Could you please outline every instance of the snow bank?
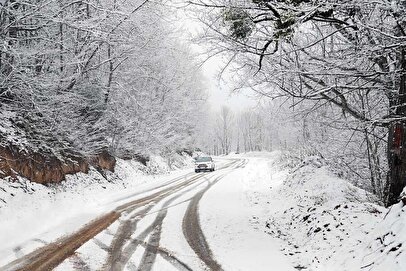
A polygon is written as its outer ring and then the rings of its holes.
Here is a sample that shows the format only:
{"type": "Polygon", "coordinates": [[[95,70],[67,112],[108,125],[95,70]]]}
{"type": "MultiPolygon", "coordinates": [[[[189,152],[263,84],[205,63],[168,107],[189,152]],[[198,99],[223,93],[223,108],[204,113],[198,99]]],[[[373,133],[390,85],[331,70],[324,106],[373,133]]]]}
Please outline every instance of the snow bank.
{"type": "MultiPolygon", "coordinates": [[[[364,251],[362,261],[362,269],[371,271],[402,270],[406,270],[406,257],[405,253],[406,247],[406,206],[402,201],[399,204],[393,205],[385,216],[384,220],[381,222],[371,234],[371,240],[367,247],[364,251]]],[[[406,187],[402,193],[406,195],[406,187]]]]}
{"type": "MultiPolygon", "coordinates": [[[[380,223],[387,209],[373,203],[377,199],[363,190],[354,186],[347,181],[336,177],[324,160],[316,156],[311,156],[299,163],[295,158],[294,162],[298,165],[288,170],[287,164],[292,164],[291,157],[285,153],[279,153],[271,163],[273,171],[285,173],[278,177],[284,179],[279,186],[266,196],[262,196],[262,204],[269,204],[269,217],[265,224],[265,230],[271,235],[284,241],[285,245],[281,248],[285,255],[289,255],[296,269],[326,271],[335,270],[346,271],[361,270],[362,262],[362,257],[360,253],[368,243],[370,239],[370,234],[380,223]]],[[[376,269],[378,270],[401,270],[403,269],[376,269]]]]}
{"type": "Polygon", "coordinates": [[[180,169],[189,166],[193,165],[193,158],[185,153],[171,153],[171,154],[163,156],[154,155],[150,156],[150,160],[147,162],[147,166],[145,168],[145,173],[150,174],[161,174],[170,172],[172,170],[180,169]]]}
{"type": "MultiPolygon", "coordinates": [[[[257,171],[248,173],[244,177],[246,184],[246,194],[254,205],[258,206],[258,210],[251,219],[252,223],[265,230],[269,235],[282,241],[280,248],[293,264],[297,270],[318,271],[401,271],[406,270],[406,208],[405,203],[401,202],[393,206],[389,210],[379,205],[376,197],[337,176],[340,172],[333,167],[328,165],[326,161],[318,156],[308,156],[308,153],[294,153],[287,151],[279,151],[268,153],[251,153],[231,156],[236,157],[251,157],[258,160],[256,166],[257,171]],[[267,158],[269,170],[265,170],[261,161],[267,158]]],[[[403,193],[406,197],[406,187],[403,193]]]]}

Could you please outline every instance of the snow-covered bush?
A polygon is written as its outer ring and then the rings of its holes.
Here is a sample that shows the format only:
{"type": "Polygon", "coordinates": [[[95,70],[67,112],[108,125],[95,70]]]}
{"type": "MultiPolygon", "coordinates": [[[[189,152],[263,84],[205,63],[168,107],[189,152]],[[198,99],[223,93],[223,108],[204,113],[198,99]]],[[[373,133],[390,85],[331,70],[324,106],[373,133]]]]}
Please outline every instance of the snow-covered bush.
{"type": "MultiPolygon", "coordinates": [[[[340,270],[345,270],[349,271],[360,270],[360,264],[359,251],[366,245],[369,235],[380,222],[386,210],[377,204],[377,197],[355,186],[348,181],[339,177],[331,170],[332,166],[328,165],[327,161],[319,156],[308,156],[294,167],[289,169],[285,180],[269,200],[275,208],[265,226],[266,232],[285,241],[282,251],[289,256],[297,268],[311,271],[340,270]]],[[[284,159],[292,160],[287,154],[282,154],[278,163],[285,164],[284,159]]],[[[272,166],[278,167],[277,163],[272,166]]]]}

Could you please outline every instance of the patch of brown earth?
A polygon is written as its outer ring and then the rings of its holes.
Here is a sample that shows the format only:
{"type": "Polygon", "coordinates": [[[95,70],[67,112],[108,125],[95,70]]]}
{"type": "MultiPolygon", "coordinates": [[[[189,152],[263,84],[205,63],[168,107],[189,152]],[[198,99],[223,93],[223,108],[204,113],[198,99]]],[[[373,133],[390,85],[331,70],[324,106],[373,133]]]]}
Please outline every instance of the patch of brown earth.
{"type": "Polygon", "coordinates": [[[108,170],[109,171],[114,172],[115,165],[116,163],[116,159],[106,150],[105,150],[94,156],[89,159],[91,164],[98,169],[108,170]]]}
{"type": "Polygon", "coordinates": [[[18,175],[26,178],[33,182],[44,184],[49,183],[57,183],[65,180],[65,176],[68,174],[74,174],[80,172],[87,173],[89,169],[89,163],[100,170],[108,170],[114,172],[116,162],[115,158],[106,151],[92,157],[88,161],[82,157],[78,156],[66,156],[64,161],[49,153],[45,154],[34,152],[21,151],[18,147],[10,145],[8,146],[0,146],[0,179],[9,176],[14,178],[18,175]]]}
{"type": "Polygon", "coordinates": [[[88,163],[82,158],[76,157],[72,157],[62,161],[53,155],[49,154],[45,155],[37,152],[20,151],[16,146],[8,145],[10,146],[0,146],[0,177],[10,176],[15,178],[18,175],[26,178],[34,182],[44,184],[46,183],[59,182],[65,179],[65,175],[80,172],[87,173],[89,168],[88,163]]]}

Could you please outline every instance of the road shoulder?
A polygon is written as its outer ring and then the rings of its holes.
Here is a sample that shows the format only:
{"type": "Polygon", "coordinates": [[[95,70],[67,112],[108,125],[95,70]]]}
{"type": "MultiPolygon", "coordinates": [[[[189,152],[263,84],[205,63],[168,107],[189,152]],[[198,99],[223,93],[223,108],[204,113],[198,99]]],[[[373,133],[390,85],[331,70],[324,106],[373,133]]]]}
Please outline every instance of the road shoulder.
{"type": "Polygon", "coordinates": [[[285,255],[283,255],[279,249],[280,245],[279,240],[273,238],[265,233],[261,228],[257,228],[254,219],[259,210],[257,205],[252,201],[253,195],[264,187],[258,183],[269,178],[268,159],[260,159],[250,158],[248,163],[242,168],[235,169],[216,185],[211,188],[204,196],[201,201],[199,211],[201,224],[205,235],[216,259],[220,262],[224,270],[269,270],[271,269],[283,271],[294,271],[293,267],[285,255]]]}

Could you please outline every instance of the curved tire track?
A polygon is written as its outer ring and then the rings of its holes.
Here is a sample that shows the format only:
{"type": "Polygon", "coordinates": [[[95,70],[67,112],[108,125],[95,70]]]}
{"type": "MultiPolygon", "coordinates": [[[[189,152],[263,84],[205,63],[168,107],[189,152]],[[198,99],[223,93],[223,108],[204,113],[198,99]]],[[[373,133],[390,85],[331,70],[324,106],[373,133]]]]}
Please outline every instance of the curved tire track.
{"type": "Polygon", "coordinates": [[[29,254],[1,268],[0,270],[16,270],[23,271],[46,270],[51,270],[61,263],[65,259],[73,255],[78,248],[91,239],[110,225],[116,220],[118,219],[119,215],[117,212],[111,212],[93,221],[75,233],[67,237],[59,239],[59,240],[44,247],[40,248],[29,254]]]}
{"type": "Polygon", "coordinates": [[[188,243],[193,250],[196,254],[206,265],[211,270],[220,271],[218,270],[223,270],[221,266],[214,258],[212,252],[206,239],[201,228],[198,212],[198,206],[201,199],[206,192],[216,183],[221,179],[224,175],[219,177],[208,186],[200,192],[193,198],[188,207],[183,220],[182,227],[184,235],[188,243]]]}
{"type": "MultiPolygon", "coordinates": [[[[102,231],[106,229],[120,217],[123,213],[137,209],[157,200],[164,198],[196,181],[196,180],[202,176],[197,176],[186,180],[180,183],[156,192],[146,197],[131,201],[118,207],[113,211],[94,219],[74,233],[60,238],[54,242],[46,245],[16,260],[11,262],[4,266],[0,267],[0,271],[12,271],[16,270],[23,271],[34,271],[51,270],[57,266],[65,260],[73,255],[75,251],[85,243],[93,238],[102,231]]],[[[176,181],[180,180],[183,177],[178,177],[176,181]]]]}
{"type": "MultiPolygon", "coordinates": [[[[182,227],[184,235],[187,241],[196,254],[206,265],[210,270],[218,271],[223,270],[220,264],[215,259],[208,243],[205,237],[201,227],[199,216],[199,203],[205,193],[214,185],[224,177],[227,173],[218,177],[207,187],[197,194],[196,195],[189,204],[183,220],[182,227]]],[[[248,161],[244,159],[240,161],[230,168],[233,169],[245,167],[248,161]]]]}
{"type": "MultiPolygon", "coordinates": [[[[181,186],[174,192],[180,192],[183,188],[189,188],[165,201],[160,209],[157,216],[150,226],[148,227],[135,238],[123,249],[125,239],[129,239],[132,233],[131,228],[135,226],[134,223],[137,223],[142,217],[139,218],[135,221],[127,221],[127,226],[117,230],[118,236],[125,236],[129,238],[121,238],[122,242],[120,247],[116,247],[111,251],[117,257],[112,257],[103,270],[118,271],[123,270],[125,265],[127,264],[138,247],[139,246],[144,244],[146,248],[144,254],[137,270],[151,270],[159,250],[159,245],[161,237],[161,230],[163,221],[167,214],[168,208],[173,202],[184,194],[191,191],[202,184],[201,183],[191,186],[181,186]],[[149,240],[145,243],[145,239],[151,234],[149,240]]],[[[183,268],[187,265],[182,262],[169,254],[164,258],[170,258],[174,261],[170,262],[179,268],[183,268]],[[179,261],[182,264],[178,264],[179,261]]],[[[152,207],[142,211],[138,215],[146,215],[152,207]]],[[[192,181],[196,182],[201,179],[205,175],[200,175],[192,181]]],[[[160,201],[156,201],[153,206],[154,206],[160,201]]],[[[167,196],[160,199],[161,200],[165,199],[167,196]]]]}
{"type": "Polygon", "coordinates": [[[121,221],[116,233],[110,245],[107,250],[109,254],[107,260],[102,269],[108,271],[122,270],[124,266],[122,266],[121,261],[121,254],[126,243],[131,240],[131,236],[135,231],[137,227],[139,220],[141,220],[143,216],[151,210],[155,204],[151,204],[144,209],[130,216],[130,218],[125,220],[121,221]]]}
{"type": "MultiPolygon", "coordinates": [[[[133,211],[148,204],[154,204],[188,187],[188,191],[196,188],[189,186],[205,176],[200,174],[172,186],[169,186],[184,178],[182,176],[162,186],[165,188],[150,195],[139,199],[128,202],[118,207],[113,211],[97,218],[88,223],[76,232],[72,234],[61,238],[56,241],[34,251],[0,268],[1,271],[7,270],[25,270],[30,271],[51,270],[57,266],[66,259],[74,255],[75,251],[85,243],[107,228],[120,217],[123,213],[133,211]]],[[[146,259],[156,258],[156,254],[166,255],[164,259],[171,260],[175,267],[181,270],[191,270],[188,266],[165,250],[159,247],[160,234],[160,230],[156,231],[155,237],[150,240],[151,242],[146,244],[145,239],[156,227],[161,228],[163,219],[166,218],[167,208],[174,200],[183,194],[179,194],[165,202],[166,208],[160,211],[154,223],[149,227],[134,240],[123,250],[123,242],[118,240],[113,250],[120,254],[120,261],[116,255],[112,262],[118,261],[124,264],[128,262],[138,245],[145,246],[146,251],[140,266],[144,266],[148,270],[152,268],[153,262],[146,259]]],[[[196,205],[188,210],[191,215],[197,217],[197,206],[199,201],[203,195],[214,183],[213,183],[197,194],[195,198],[188,207],[196,205]]],[[[208,244],[204,245],[203,239],[198,243],[207,250],[207,255],[212,256],[208,244]]],[[[223,169],[234,165],[239,160],[234,160],[218,169],[223,169]]],[[[198,220],[196,226],[200,229],[199,238],[203,237],[198,220]]],[[[119,239],[125,240],[127,235],[123,234],[119,239]]],[[[123,226],[122,231],[126,231],[127,226],[123,226]]],[[[204,258],[204,251],[199,256],[204,258]]],[[[211,266],[217,267],[213,261],[211,266]]],[[[200,251],[195,248],[191,247],[196,251],[200,251]]],[[[112,270],[121,270],[119,269],[109,269],[112,270]]]]}

